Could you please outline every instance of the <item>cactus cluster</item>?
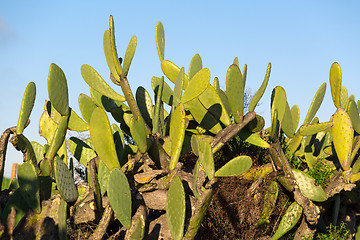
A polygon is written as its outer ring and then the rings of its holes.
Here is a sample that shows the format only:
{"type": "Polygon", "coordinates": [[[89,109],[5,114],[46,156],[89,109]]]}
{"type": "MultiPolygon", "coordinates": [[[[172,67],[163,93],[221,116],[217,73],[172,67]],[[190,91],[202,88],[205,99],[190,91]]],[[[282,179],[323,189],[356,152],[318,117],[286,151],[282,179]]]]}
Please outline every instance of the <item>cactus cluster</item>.
{"type": "MultiPolygon", "coordinates": [[[[346,88],[341,85],[341,70],[337,63],[333,64],[330,71],[330,82],[332,98],[337,110],[328,122],[320,123],[315,116],[325,96],[326,83],[321,85],[312,102],[302,126],[298,127],[300,115],[298,106],[289,106],[285,89],[280,86],[274,88],[271,97],[271,126],[264,130],[265,120],[254,111],[266,89],[269,80],[271,67],[269,63],[263,82],[253,97],[246,113],[244,108],[247,65],[241,70],[236,57],[226,72],[226,90],[222,90],[216,76],[212,82],[209,68],[203,68],[201,56],[197,54],[192,58],[187,72],[165,58],[165,38],[163,25],[159,22],[156,26],[155,35],[157,51],[164,76],[151,78],[154,101],[146,89],[138,87],[134,96],[130,88],[128,75],[137,44],[137,38],[132,36],[123,58],[119,58],[115,41],[114,19],[110,15],[110,28],[103,34],[103,47],[112,82],[121,88],[121,94],[114,90],[91,66],[84,64],[81,68],[82,77],[89,87],[90,95],[80,94],[78,100],[82,118],[69,107],[67,80],[61,68],[51,63],[48,80],[49,101],[45,104],[39,125],[39,133],[48,141],[45,146],[29,141],[23,134],[35,101],[36,87],[32,81],[25,90],[17,126],[8,130],[7,136],[13,134],[11,141],[15,148],[24,153],[24,162],[19,168],[17,173],[19,185],[1,212],[2,223],[10,223],[9,219],[14,218],[15,222],[7,227],[13,229],[28,211],[42,212],[41,202],[60,196],[57,221],[59,238],[65,239],[69,209],[84,207],[86,199],[92,194],[94,218],[99,224],[94,234],[104,234],[114,214],[123,227],[127,239],[143,239],[150,234],[152,224],[148,218],[149,209],[165,211],[166,221],[161,223],[161,234],[169,233],[173,239],[194,239],[213,195],[219,177],[241,176],[255,180],[273,172],[277,173],[265,196],[266,200],[258,226],[267,225],[277,200],[280,184],[295,197],[281,221],[272,239],[278,239],[295,226],[303,213],[306,218],[298,229],[314,229],[322,213],[319,207],[319,202],[332,201],[331,197],[340,195],[342,190],[351,191],[360,177],[359,141],[360,125],[359,112],[360,107],[354,96],[349,97],[346,88]],[[251,169],[253,163],[251,157],[239,154],[218,169],[213,155],[236,136],[255,146],[269,149],[272,165],[251,169]],[[314,177],[309,174],[318,163],[330,165],[334,173],[326,189],[316,184],[314,177]],[[72,160],[67,151],[87,169],[85,183],[91,190],[85,190],[74,182],[72,160]],[[66,139],[67,130],[80,132],[89,131],[91,136],[85,141],[75,137],[66,139]],[[181,157],[191,151],[196,157],[196,163],[187,169],[181,157]],[[290,160],[295,158],[306,165],[305,169],[294,169],[290,160]],[[110,125],[109,115],[118,123],[110,125]]],[[[2,179],[5,157],[1,157],[0,174],[2,179]]],[[[338,206],[334,211],[334,216],[339,216],[338,206]]]]}

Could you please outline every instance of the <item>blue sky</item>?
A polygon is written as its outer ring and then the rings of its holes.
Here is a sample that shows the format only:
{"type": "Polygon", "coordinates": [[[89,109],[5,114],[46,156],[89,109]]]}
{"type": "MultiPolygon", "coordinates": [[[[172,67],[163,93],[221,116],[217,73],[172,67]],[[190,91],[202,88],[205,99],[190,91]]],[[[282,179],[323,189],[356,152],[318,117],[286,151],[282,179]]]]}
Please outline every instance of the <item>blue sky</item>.
{"type": "MultiPolygon", "coordinates": [[[[16,125],[23,93],[28,83],[34,81],[37,87],[37,97],[31,117],[31,123],[24,133],[28,138],[44,144],[45,142],[38,134],[38,123],[47,96],[47,77],[50,64],[55,63],[63,69],[68,80],[70,101],[70,106],[80,114],[77,100],[80,93],[90,94],[88,88],[81,76],[80,70],[81,64],[88,64],[98,71],[114,89],[120,92],[119,88],[111,83],[102,47],[103,32],[108,28],[109,14],[114,15],[117,47],[119,55],[123,55],[132,36],[136,34],[138,41],[137,49],[129,73],[130,84],[134,92],[138,86],[143,86],[151,92],[151,76],[163,76],[155,46],[155,27],[158,20],[163,23],[165,30],[165,57],[187,70],[192,57],[198,52],[202,58],[203,66],[210,69],[211,78],[219,77],[221,86],[224,90],[226,72],[235,57],[239,58],[240,65],[248,64],[247,87],[254,93],[262,83],[268,62],[272,63],[270,82],[257,110],[265,118],[268,127],[270,114],[269,108],[271,91],[278,84],[286,90],[290,106],[297,104],[300,109],[300,122],[304,119],[313,97],[317,90],[323,82],[327,82],[327,90],[324,101],[317,115],[322,122],[328,121],[335,109],[331,99],[330,87],[328,82],[330,65],[337,60],[342,68],[343,83],[358,101],[360,52],[360,4],[356,1],[226,1],[183,1],[179,2],[167,1],[100,1],[3,1],[0,5],[0,83],[1,87],[0,100],[0,131],[16,125]]],[[[12,162],[21,163],[23,157],[9,146],[5,175],[9,175],[12,162]]]]}

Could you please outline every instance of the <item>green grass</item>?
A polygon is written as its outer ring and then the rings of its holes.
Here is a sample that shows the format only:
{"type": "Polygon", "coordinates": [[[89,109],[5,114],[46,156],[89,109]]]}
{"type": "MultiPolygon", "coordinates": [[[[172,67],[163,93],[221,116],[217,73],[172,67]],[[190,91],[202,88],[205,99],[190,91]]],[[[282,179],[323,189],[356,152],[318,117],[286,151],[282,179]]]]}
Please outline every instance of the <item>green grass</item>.
{"type": "Polygon", "coordinates": [[[334,169],[328,164],[326,162],[318,161],[313,167],[313,168],[308,171],[308,174],[314,178],[316,183],[324,188],[326,188],[331,177],[333,173],[334,169]]]}
{"type": "Polygon", "coordinates": [[[303,237],[304,240],[345,240],[350,236],[350,232],[346,227],[346,225],[343,221],[339,226],[335,226],[331,224],[329,225],[331,226],[327,227],[327,232],[325,233],[320,233],[316,234],[314,238],[309,238],[303,237]]]}

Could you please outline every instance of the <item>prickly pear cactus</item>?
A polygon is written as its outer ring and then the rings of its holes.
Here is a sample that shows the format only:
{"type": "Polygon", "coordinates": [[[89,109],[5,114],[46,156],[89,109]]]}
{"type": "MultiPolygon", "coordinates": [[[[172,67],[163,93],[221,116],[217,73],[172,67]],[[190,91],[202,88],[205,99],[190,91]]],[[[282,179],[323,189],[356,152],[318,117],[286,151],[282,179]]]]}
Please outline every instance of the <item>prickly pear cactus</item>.
{"type": "Polygon", "coordinates": [[[174,239],[178,240],[182,238],[184,230],[185,216],[185,194],[183,186],[180,178],[177,175],[173,180],[171,184],[167,194],[166,207],[166,214],[171,234],[174,239]]]}
{"type": "Polygon", "coordinates": [[[129,184],[125,175],[119,168],[115,168],[111,170],[108,182],[107,190],[110,203],[117,217],[123,226],[130,230],[131,224],[131,196],[129,184]]]}
{"type": "Polygon", "coordinates": [[[54,163],[55,167],[55,177],[57,186],[60,192],[62,198],[67,202],[74,202],[76,201],[78,196],[78,192],[74,182],[73,176],[72,176],[70,171],[67,166],[61,158],[57,156],[55,159],[54,163]]]}
{"type": "Polygon", "coordinates": [[[35,168],[32,163],[28,161],[18,166],[18,172],[19,190],[22,196],[25,200],[30,208],[32,208],[35,212],[40,213],[41,209],[40,197],[39,192],[39,182],[37,172],[35,168]]]}

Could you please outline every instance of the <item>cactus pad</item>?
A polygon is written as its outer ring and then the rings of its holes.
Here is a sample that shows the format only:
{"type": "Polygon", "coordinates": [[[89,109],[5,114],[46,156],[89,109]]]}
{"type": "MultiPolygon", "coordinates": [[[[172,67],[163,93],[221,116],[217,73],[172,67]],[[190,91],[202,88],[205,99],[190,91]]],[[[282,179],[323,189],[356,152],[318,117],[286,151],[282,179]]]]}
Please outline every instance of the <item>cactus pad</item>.
{"type": "Polygon", "coordinates": [[[164,30],[163,26],[161,22],[158,22],[156,26],[155,34],[156,42],[157,49],[160,60],[160,61],[164,60],[165,41],[165,37],[164,30]]]}
{"type": "Polygon", "coordinates": [[[215,176],[217,177],[236,176],[237,176],[249,170],[252,165],[252,159],[248,156],[239,156],[235,158],[234,158],[227,163],[217,171],[215,172],[215,176]]]}
{"type": "Polygon", "coordinates": [[[166,207],[166,214],[169,228],[172,236],[175,240],[179,240],[183,237],[185,218],[185,194],[183,186],[181,179],[177,176],[175,176],[171,183],[170,187],[167,194],[166,207]]]}
{"type": "Polygon", "coordinates": [[[121,101],[125,101],[125,97],[122,96],[116,93],[103,79],[91,66],[84,64],[81,68],[81,73],[86,83],[92,88],[103,95],[115,100],[121,101]]]}
{"type": "Polygon", "coordinates": [[[113,137],[110,126],[109,121],[105,112],[100,108],[96,108],[93,112],[91,117],[90,124],[90,133],[93,144],[96,151],[100,158],[110,170],[116,167],[120,167],[115,148],[113,137]]]}
{"type": "Polygon", "coordinates": [[[181,101],[184,103],[188,102],[193,99],[194,99],[204,92],[210,83],[210,73],[209,69],[205,68],[203,68],[195,74],[195,75],[189,83],[183,94],[181,101]]]}
{"type": "Polygon", "coordinates": [[[25,200],[30,208],[32,208],[36,213],[40,213],[41,209],[39,190],[39,182],[36,170],[33,164],[29,161],[26,162],[18,166],[18,170],[17,170],[19,185],[19,190],[22,196],[25,200]]]}
{"type": "Polygon", "coordinates": [[[122,74],[125,78],[128,74],[128,73],[133,57],[134,56],[137,44],[137,40],[136,36],[133,36],[130,41],[124,57],[123,70],[123,74],[122,74]]]}
{"type": "Polygon", "coordinates": [[[199,54],[195,54],[190,63],[188,75],[190,81],[196,73],[202,69],[202,62],[201,58],[199,54]]]}
{"type": "Polygon", "coordinates": [[[54,107],[60,114],[64,116],[69,114],[69,107],[68,102],[69,104],[68,93],[68,88],[66,78],[64,73],[61,68],[56,65],[57,64],[52,63],[50,67],[48,79],[48,89],[50,101],[51,101],[54,107]]]}
{"type": "Polygon", "coordinates": [[[131,225],[131,194],[129,184],[127,179],[124,173],[118,168],[115,168],[111,170],[108,182],[107,190],[110,203],[115,213],[117,218],[118,218],[122,225],[128,229],[130,229],[131,225]]]}
{"type": "Polygon", "coordinates": [[[326,200],[327,200],[327,196],[325,192],[321,186],[315,186],[315,179],[306,173],[296,169],[292,169],[296,182],[299,187],[302,194],[306,197],[313,201],[322,202],[326,200]]]}
{"type": "Polygon", "coordinates": [[[20,113],[17,125],[16,132],[18,134],[22,134],[30,115],[34,105],[36,92],[36,86],[34,82],[30,82],[27,86],[24,94],[21,106],[20,113]]]}
{"type": "Polygon", "coordinates": [[[296,224],[299,220],[302,214],[302,207],[297,203],[295,202],[291,204],[285,213],[283,217],[280,222],[279,226],[277,230],[272,238],[272,240],[276,240],[278,239],[292,229],[296,224]]]}
{"type": "Polygon", "coordinates": [[[264,80],[262,84],[251,100],[250,104],[249,105],[249,109],[248,107],[249,112],[250,112],[254,111],[256,106],[263,95],[267,86],[270,75],[271,67],[271,63],[269,63],[267,69],[266,74],[264,80]]]}
{"type": "Polygon", "coordinates": [[[60,157],[56,156],[54,166],[55,164],[55,177],[57,186],[60,192],[61,197],[67,202],[74,202],[76,201],[78,196],[78,192],[72,175],[66,164],[64,162],[60,157]]]}
{"type": "Polygon", "coordinates": [[[244,84],[241,72],[238,66],[234,64],[229,67],[229,68],[227,72],[226,79],[226,92],[232,112],[232,114],[234,117],[236,123],[242,123],[244,104],[244,84]]]}
{"type": "Polygon", "coordinates": [[[352,126],[351,120],[345,110],[338,108],[333,116],[332,120],[333,124],[332,130],[334,149],[335,147],[336,154],[343,169],[348,170],[350,169],[351,161],[350,157],[352,148],[352,141],[354,133],[352,126]]]}
{"type": "Polygon", "coordinates": [[[336,108],[339,108],[340,106],[341,87],[342,79],[341,73],[341,69],[338,63],[336,62],[334,62],[331,67],[329,76],[331,91],[333,101],[336,108]]]}

